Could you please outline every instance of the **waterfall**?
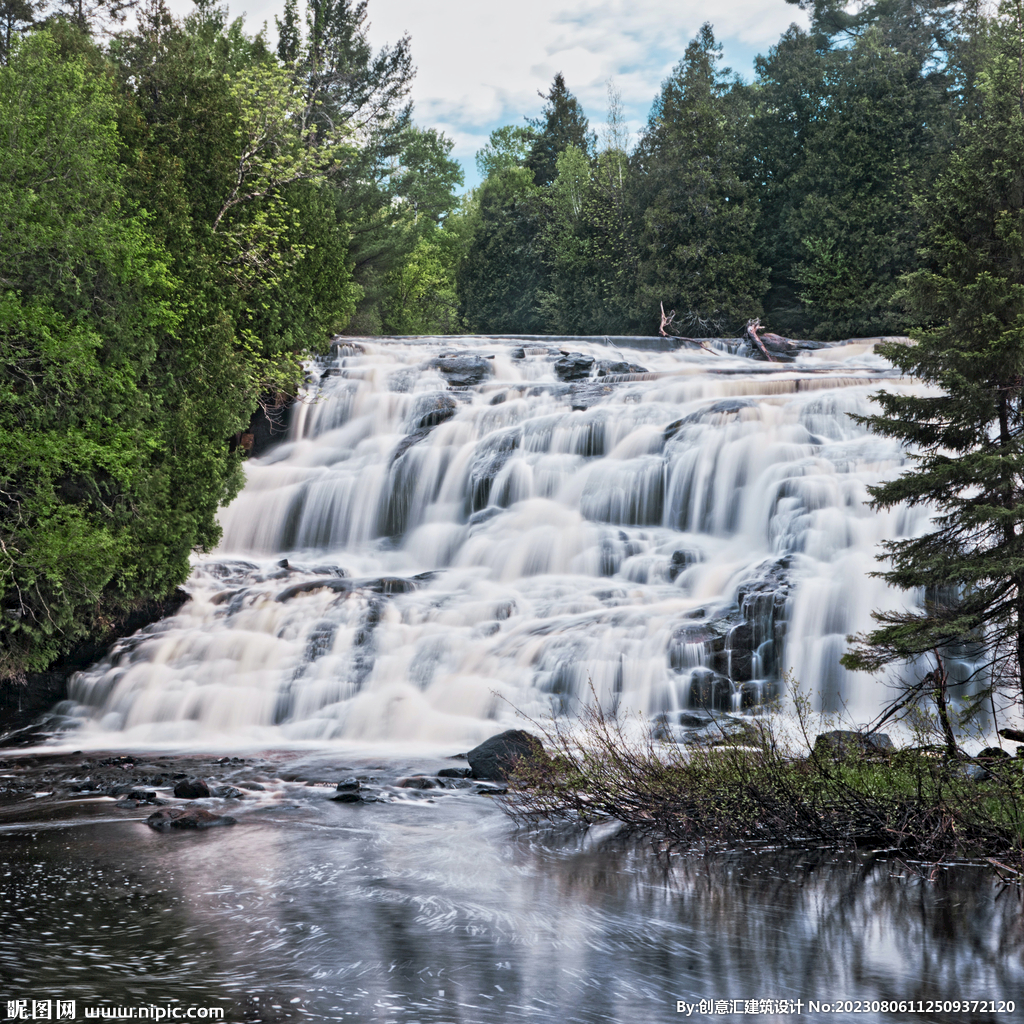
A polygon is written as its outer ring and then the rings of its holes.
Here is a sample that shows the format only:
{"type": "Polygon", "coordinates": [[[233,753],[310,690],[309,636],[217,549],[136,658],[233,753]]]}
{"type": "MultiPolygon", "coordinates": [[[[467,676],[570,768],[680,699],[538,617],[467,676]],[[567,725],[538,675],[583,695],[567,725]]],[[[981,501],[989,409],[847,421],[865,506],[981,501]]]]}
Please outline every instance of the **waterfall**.
{"type": "Polygon", "coordinates": [[[928,523],[922,510],[870,511],[866,488],[899,472],[905,457],[896,442],[872,435],[852,417],[871,412],[874,391],[921,386],[898,378],[868,343],[810,346],[788,362],[763,363],[735,344],[676,348],[639,339],[461,338],[342,339],[314,366],[282,443],[246,464],[246,487],[222,513],[223,539],[217,551],[197,558],[182,611],[118,645],[106,660],[73,679],[71,698],[87,729],[123,731],[137,741],[180,741],[227,732],[280,741],[348,739],[473,743],[516,721],[515,711],[542,718],[589,699],[652,716],[702,708],[738,712],[781,694],[787,672],[815,694],[820,707],[868,716],[886,697],[877,681],[838,666],[847,635],[871,627],[871,610],[906,606],[909,599],[871,576],[880,540],[917,533],[928,523]]]}

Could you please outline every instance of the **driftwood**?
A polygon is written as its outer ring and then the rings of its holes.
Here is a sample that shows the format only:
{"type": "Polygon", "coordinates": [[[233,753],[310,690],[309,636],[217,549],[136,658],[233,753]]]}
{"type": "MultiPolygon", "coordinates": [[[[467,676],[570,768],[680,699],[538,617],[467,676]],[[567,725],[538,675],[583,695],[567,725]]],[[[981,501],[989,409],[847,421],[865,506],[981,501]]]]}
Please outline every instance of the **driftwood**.
{"type": "Polygon", "coordinates": [[[721,355],[716,351],[708,347],[706,343],[700,339],[686,337],[675,335],[671,335],[666,332],[665,328],[672,325],[676,314],[676,310],[672,310],[666,315],[663,303],[659,303],[661,320],[659,328],[659,335],[663,337],[671,337],[683,342],[694,344],[706,351],[717,355],[721,355]]]}
{"type": "Polygon", "coordinates": [[[663,303],[660,303],[660,314],[661,320],[659,328],[659,335],[663,337],[669,337],[665,328],[671,325],[676,314],[676,310],[672,310],[669,314],[665,313],[663,303]]]}
{"type": "Polygon", "coordinates": [[[762,329],[759,318],[756,318],[747,322],[744,335],[755,343],[768,361],[777,361],[773,355],[768,350],[757,332],[762,329]]]}

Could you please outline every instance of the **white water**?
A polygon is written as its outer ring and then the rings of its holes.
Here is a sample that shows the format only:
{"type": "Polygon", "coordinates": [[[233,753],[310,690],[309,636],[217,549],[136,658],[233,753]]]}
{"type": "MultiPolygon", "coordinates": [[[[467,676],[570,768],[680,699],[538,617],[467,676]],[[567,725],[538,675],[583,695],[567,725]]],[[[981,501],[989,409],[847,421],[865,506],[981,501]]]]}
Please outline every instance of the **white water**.
{"type": "Polygon", "coordinates": [[[764,364],[726,350],[646,351],[575,339],[531,341],[473,337],[456,339],[352,340],[320,367],[283,443],[246,465],[247,487],[224,513],[221,549],[196,561],[188,605],[73,681],[72,695],[92,731],[124,730],[124,740],[178,743],[227,734],[267,742],[346,740],[470,745],[518,721],[514,709],[538,718],[561,712],[593,691],[603,703],[652,715],[709,702],[735,710],[780,692],[785,671],[817,695],[819,706],[865,720],[885,699],[879,683],[839,668],[846,635],[871,627],[870,611],[907,601],[870,576],[879,540],[920,531],[924,513],[875,513],[866,508],[867,486],[899,471],[904,456],[893,442],[870,435],[850,417],[872,411],[869,396],[880,388],[916,386],[895,380],[868,344],[809,351],[790,364],[764,364]],[[560,348],[646,368],[567,387],[554,374],[560,348]],[[454,388],[432,360],[443,353],[475,353],[479,384],[454,388]]]}

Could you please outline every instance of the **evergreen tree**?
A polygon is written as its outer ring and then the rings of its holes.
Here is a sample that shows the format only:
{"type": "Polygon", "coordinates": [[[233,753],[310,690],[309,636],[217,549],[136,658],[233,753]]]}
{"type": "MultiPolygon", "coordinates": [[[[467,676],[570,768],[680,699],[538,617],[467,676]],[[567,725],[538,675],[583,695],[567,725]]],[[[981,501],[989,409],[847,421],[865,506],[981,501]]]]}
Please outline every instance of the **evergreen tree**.
{"type": "Polygon", "coordinates": [[[579,102],[567,88],[563,76],[559,71],[554,79],[546,99],[546,105],[539,119],[534,119],[530,123],[533,134],[533,144],[524,164],[533,172],[535,183],[540,186],[549,185],[557,176],[557,161],[559,154],[572,145],[590,158],[593,154],[596,142],[579,102]]]}
{"type": "Polygon", "coordinates": [[[704,25],[661,90],[634,158],[634,177],[646,195],[640,201],[644,210],[636,311],[653,319],[661,302],[680,311],[679,321],[693,334],[716,335],[760,314],[766,276],[758,258],[758,210],[746,182],[741,178],[742,152],[737,139],[747,113],[744,91],[733,86],[729,69],[720,69],[721,50],[709,24],[704,25]]]}
{"type": "Polygon", "coordinates": [[[298,13],[297,0],[286,0],[282,19],[275,16],[275,23],[278,30],[278,39],[277,54],[282,63],[289,65],[294,64],[299,57],[302,41],[302,36],[298,13]]]}
{"type": "Polygon", "coordinates": [[[904,294],[916,319],[930,325],[910,347],[890,343],[881,350],[902,372],[927,382],[935,391],[921,395],[879,393],[882,413],[867,420],[873,430],[912,445],[914,465],[900,477],[871,489],[875,507],[889,508],[901,502],[935,508],[931,530],[922,536],[892,540],[885,545],[890,568],[881,575],[895,587],[924,590],[925,606],[917,611],[877,614],[880,625],[843,660],[847,667],[869,669],[968,643],[985,657],[993,684],[1008,684],[1024,700],[1024,83],[1024,39],[1021,0],[1003,3],[995,34],[1002,45],[985,69],[981,115],[963,125],[961,142],[923,204],[925,268],[910,276],[904,294]]]}

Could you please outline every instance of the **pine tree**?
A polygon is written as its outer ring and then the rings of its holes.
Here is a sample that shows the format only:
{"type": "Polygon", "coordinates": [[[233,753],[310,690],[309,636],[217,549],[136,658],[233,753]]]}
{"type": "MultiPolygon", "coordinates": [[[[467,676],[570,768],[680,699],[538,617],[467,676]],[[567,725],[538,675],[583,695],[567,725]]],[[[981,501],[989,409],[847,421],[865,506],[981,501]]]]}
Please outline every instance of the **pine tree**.
{"type": "Polygon", "coordinates": [[[929,265],[908,278],[904,294],[918,322],[930,324],[909,347],[891,343],[880,350],[902,371],[932,385],[927,394],[879,393],[880,414],[865,420],[875,432],[901,440],[914,451],[912,469],[871,491],[875,508],[890,508],[900,503],[930,506],[936,511],[929,532],[921,536],[891,540],[884,547],[889,569],[881,574],[893,587],[924,590],[925,604],[916,611],[877,613],[878,628],[860,639],[843,663],[849,668],[875,670],[885,665],[945,651],[968,643],[989,671],[990,682],[1024,698],[1024,34],[1021,30],[1024,1],[1003,2],[994,32],[1001,44],[983,76],[981,114],[963,125],[960,143],[923,205],[925,256],[929,265]]]}
{"type": "Polygon", "coordinates": [[[547,102],[540,118],[530,122],[535,136],[533,144],[525,165],[533,172],[536,184],[541,186],[550,184],[558,175],[557,162],[558,156],[570,146],[574,146],[588,156],[592,156],[596,143],[588,122],[576,97],[567,89],[563,76],[559,71],[546,98],[547,102]]]}
{"type": "Polygon", "coordinates": [[[721,49],[709,24],[705,24],[663,86],[635,155],[635,178],[646,195],[639,203],[644,208],[637,307],[654,318],[660,302],[681,312],[681,320],[692,334],[717,334],[759,314],[767,278],[758,258],[758,209],[741,174],[742,152],[737,139],[747,114],[744,90],[734,87],[729,69],[720,69],[721,49]]]}

